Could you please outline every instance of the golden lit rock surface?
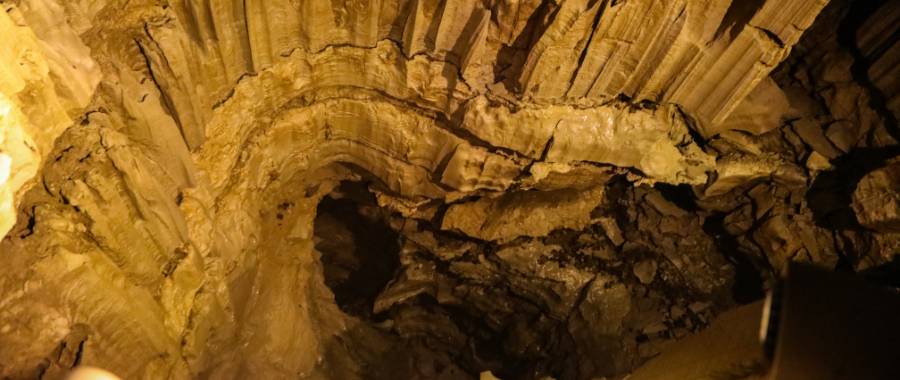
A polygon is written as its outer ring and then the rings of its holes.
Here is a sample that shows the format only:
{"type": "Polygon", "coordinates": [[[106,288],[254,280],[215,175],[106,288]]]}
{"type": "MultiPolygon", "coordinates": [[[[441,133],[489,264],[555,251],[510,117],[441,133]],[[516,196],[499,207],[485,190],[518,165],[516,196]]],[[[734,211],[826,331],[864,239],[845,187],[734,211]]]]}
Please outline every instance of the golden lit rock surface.
{"type": "MultiPolygon", "coordinates": [[[[873,234],[857,225],[893,232],[897,216],[873,212],[872,198],[897,196],[884,174],[896,167],[866,169],[853,198],[839,183],[863,150],[887,161],[896,143],[897,85],[891,64],[898,52],[876,36],[894,25],[879,18],[858,31],[853,55],[829,33],[804,34],[829,1],[627,0],[384,0],[126,1],[0,0],[0,209],[0,255],[7,269],[0,273],[0,378],[60,377],[76,364],[100,367],[122,378],[453,378],[539,376],[580,379],[624,375],[658,353],[666,342],[703,328],[715,313],[758,295],[775,270],[793,259],[834,266],[845,247],[873,247],[851,264],[862,269],[889,261],[898,236],[873,234]],[[853,75],[852,62],[866,62],[870,84],[853,75]],[[735,274],[749,269],[759,275],[748,280],[735,274]]],[[[837,23],[852,5],[837,0],[822,15],[837,23]]],[[[900,19],[895,6],[881,18],[900,19]]]]}
{"type": "Polygon", "coordinates": [[[0,31],[5,41],[0,49],[0,234],[5,234],[15,222],[15,209],[22,194],[30,187],[29,183],[38,171],[44,157],[48,156],[56,138],[83,113],[84,108],[89,102],[100,79],[100,73],[87,48],[74,30],[65,20],[65,14],[61,6],[52,2],[37,1],[22,7],[2,4],[5,11],[0,16],[0,31]]]}

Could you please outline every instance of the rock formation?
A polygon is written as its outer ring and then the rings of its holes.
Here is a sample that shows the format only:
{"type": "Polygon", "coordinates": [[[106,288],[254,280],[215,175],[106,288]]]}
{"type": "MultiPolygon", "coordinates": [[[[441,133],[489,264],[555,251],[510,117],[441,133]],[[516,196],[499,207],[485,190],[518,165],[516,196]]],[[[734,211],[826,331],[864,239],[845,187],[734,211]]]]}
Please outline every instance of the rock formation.
{"type": "Polygon", "coordinates": [[[0,211],[0,254],[7,270],[0,272],[0,378],[58,378],[78,363],[102,367],[124,378],[472,378],[485,370],[503,378],[584,379],[625,375],[658,353],[666,343],[703,329],[718,312],[758,298],[788,261],[803,261],[860,272],[896,260],[900,239],[898,148],[900,6],[891,2],[832,0],[486,0],[261,0],[237,2],[206,0],[0,0],[0,211]]]}

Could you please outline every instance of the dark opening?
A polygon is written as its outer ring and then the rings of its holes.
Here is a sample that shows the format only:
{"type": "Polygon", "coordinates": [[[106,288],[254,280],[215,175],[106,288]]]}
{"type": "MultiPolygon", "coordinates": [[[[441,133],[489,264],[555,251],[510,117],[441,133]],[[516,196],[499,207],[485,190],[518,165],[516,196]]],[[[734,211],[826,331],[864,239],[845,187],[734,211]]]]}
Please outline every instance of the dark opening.
{"type": "MultiPolygon", "coordinates": [[[[475,240],[441,229],[441,214],[433,218],[407,220],[380,207],[364,183],[346,183],[320,202],[314,228],[316,247],[321,254],[325,283],[333,292],[340,310],[362,321],[337,340],[367,372],[366,379],[416,378],[475,379],[484,370],[504,379],[539,379],[549,376],[559,379],[586,379],[602,376],[613,376],[629,369],[627,360],[644,360],[632,352],[638,346],[673,338],[671,332],[645,332],[637,314],[660,315],[674,304],[686,308],[695,297],[690,291],[671,290],[661,283],[654,291],[633,276],[636,252],[649,259],[651,254],[637,246],[607,258],[588,255],[589,249],[618,250],[604,238],[585,240],[581,238],[603,232],[557,229],[543,239],[547,251],[530,257],[501,256],[499,252],[507,247],[497,242],[475,240]],[[620,313],[624,305],[584,304],[595,278],[621,278],[621,284],[628,287],[628,308],[640,301],[645,309],[635,311],[608,333],[595,316],[620,313]],[[563,281],[556,274],[596,276],[584,283],[563,281]],[[373,312],[376,299],[380,307],[377,314],[373,312]]],[[[613,178],[605,208],[621,227],[633,225],[628,213],[635,199],[626,176],[613,178]]],[[[753,261],[738,254],[731,258],[739,272],[734,294],[739,301],[748,302],[762,297],[762,283],[753,261]]],[[[737,241],[725,234],[722,215],[707,221],[707,233],[715,234],[720,249],[736,253],[737,241]]],[[[665,196],[687,210],[697,207],[690,187],[659,186],[665,196]]],[[[684,316],[668,321],[672,328],[696,329],[702,326],[698,313],[685,309],[684,316]]],[[[633,227],[627,227],[625,236],[637,236],[633,227]]],[[[526,244],[525,240],[503,244],[526,244]]]]}
{"type": "Polygon", "coordinates": [[[692,212],[696,212],[698,209],[696,202],[696,197],[690,185],[685,184],[675,185],[662,183],[658,183],[653,186],[667,200],[675,204],[681,209],[692,212]]]}
{"type": "Polygon", "coordinates": [[[764,280],[762,276],[762,265],[742,251],[736,237],[729,234],[724,225],[725,213],[717,213],[706,218],[703,225],[704,231],[714,238],[717,248],[735,268],[735,277],[732,289],[734,300],[741,304],[747,304],[761,299],[765,296],[764,285],[764,280]]]}
{"type": "Polygon", "coordinates": [[[730,30],[729,37],[733,41],[742,30],[750,21],[757,12],[761,9],[765,2],[764,0],[745,0],[732,2],[723,18],[721,23],[718,28],[715,35],[718,37],[723,34],[726,30],[730,30]]]}
{"type": "Polygon", "coordinates": [[[334,293],[337,305],[346,313],[360,317],[371,317],[374,301],[378,295],[394,276],[399,264],[399,253],[398,234],[389,227],[381,209],[377,205],[374,197],[362,183],[343,183],[338,190],[322,200],[318,206],[314,229],[317,250],[322,253],[325,283],[334,293]]]}
{"type": "MultiPolygon", "coordinates": [[[[377,314],[373,312],[375,300],[400,273],[400,252],[403,241],[398,232],[391,228],[389,211],[380,208],[365,184],[347,182],[323,199],[318,206],[314,227],[316,249],[321,253],[325,283],[333,292],[337,304],[343,312],[359,318],[373,328],[387,334],[381,344],[369,354],[378,361],[400,359],[378,355],[400,350],[406,358],[401,363],[385,364],[385,368],[404,367],[399,373],[453,373],[449,378],[476,378],[481,371],[491,370],[502,378],[536,378],[537,374],[552,374],[565,378],[573,378],[573,343],[567,332],[566,321],[547,316],[548,312],[502,286],[483,286],[468,282],[448,272],[447,264],[433,258],[445,280],[479,294],[473,298],[489,304],[470,305],[468,299],[459,304],[445,304],[426,293],[401,302],[377,314]],[[490,324],[484,315],[492,313],[503,323],[490,324]]],[[[369,350],[373,345],[362,341],[354,348],[357,352],[369,350]]],[[[373,373],[371,378],[394,378],[387,374],[373,373]]]]}

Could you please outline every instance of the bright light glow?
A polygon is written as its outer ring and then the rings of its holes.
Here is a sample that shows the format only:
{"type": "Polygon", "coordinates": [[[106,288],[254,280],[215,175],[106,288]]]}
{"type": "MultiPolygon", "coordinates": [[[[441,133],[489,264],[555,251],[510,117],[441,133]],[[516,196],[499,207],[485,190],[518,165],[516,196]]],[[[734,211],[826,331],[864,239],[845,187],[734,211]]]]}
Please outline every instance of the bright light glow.
{"type": "Polygon", "coordinates": [[[771,310],[773,299],[773,292],[770,290],[767,294],[765,299],[759,333],[759,339],[760,343],[765,343],[768,337],[768,332],[771,315],[771,310]]]}
{"type": "Polygon", "coordinates": [[[9,178],[10,174],[12,160],[10,156],[4,153],[0,153],[0,186],[4,186],[9,178]]]}
{"type": "Polygon", "coordinates": [[[9,178],[9,172],[12,167],[12,157],[5,153],[0,153],[0,186],[3,186],[9,178]]]}
{"type": "Polygon", "coordinates": [[[2,98],[0,98],[0,119],[4,119],[4,118],[8,117],[11,110],[11,106],[2,98]]]}
{"type": "Polygon", "coordinates": [[[93,367],[81,366],[72,371],[66,379],[69,380],[121,380],[119,377],[105,370],[93,367]]]}

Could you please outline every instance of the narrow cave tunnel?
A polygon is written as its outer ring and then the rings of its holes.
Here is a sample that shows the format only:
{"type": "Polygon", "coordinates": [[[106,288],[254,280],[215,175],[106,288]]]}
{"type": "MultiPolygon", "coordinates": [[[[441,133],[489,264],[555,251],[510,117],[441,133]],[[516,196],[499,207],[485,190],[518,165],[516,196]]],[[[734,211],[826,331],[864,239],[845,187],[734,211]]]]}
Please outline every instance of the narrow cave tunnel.
{"type": "Polygon", "coordinates": [[[900,379],[900,131],[900,2],[873,0],[374,0],[370,1],[0,0],[0,263],[0,379],[164,379],[412,379],[669,380],[698,379],[791,380],[900,379]]]}
{"type": "Polygon", "coordinates": [[[387,223],[372,194],[368,192],[364,184],[345,182],[339,189],[325,197],[318,206],[314,223],[315,247],[321,254],[325,283],[334,294],[336,303],[344,313],[366,319],[371,319],[376,298],[396,275],[399,269],[400,236],[387,223]]]}
{"type": "MultiPolygon", "coordinates": [[[[381,345],[353,340],[368,337],[363,335],[348,338],[356,350],[391,351],[399,350],[410,356],[398,372],[383,376],[390,379],[402,372],[413,377],[455,379],[477,378],[485,370],[502,378],[521,379],[549,376],[571,379],[578,371],[573,367],[574,342],[566,328],[566,321],[530,300],[507,289],[508,284],[492,288],[480,286],[475,279],[452,271],[449,266],[460,261],[442,259],[415,242],[417,234],[438,232],[436,238],[445,244],[463,246],[485,253],[496,250],[496,246],[487,242],[478,242],[456,234],[442,233],[430,223],[405,219],[400,215],[378,206],[375,194],[369,191],[370,183],[345,181],[319,203],[314,224],[316,250],[320,253],[325,283],[334,295],[335,302],[344,313],[360,319],[367,326],[389,336],[381,345]],[[450,298],[435,289],[450,286],[458,288],[473,287],[480,297],[474,302],[450,298]],[[414,231],[406,231],[410,238],[399,232],[407,222],[417,226],[414,231]],[[431,269],[420,272],[427,275],[410,279],[409,275],[424,267],[431,269]],[[505,314],[490,322],[485,313],[505,314]],[[495,305],[503,305],[504,311],[499,313],[495,305]]],[[[465,261],[479,265],[472,252],[464,252],[465,261]]],[[[531,292],[541,292],[543,285],[534,283],[531,292]]],[[[499,270],[489,264],[482,266],[484,270],[499,270]]]]}

